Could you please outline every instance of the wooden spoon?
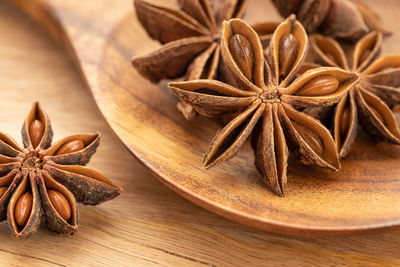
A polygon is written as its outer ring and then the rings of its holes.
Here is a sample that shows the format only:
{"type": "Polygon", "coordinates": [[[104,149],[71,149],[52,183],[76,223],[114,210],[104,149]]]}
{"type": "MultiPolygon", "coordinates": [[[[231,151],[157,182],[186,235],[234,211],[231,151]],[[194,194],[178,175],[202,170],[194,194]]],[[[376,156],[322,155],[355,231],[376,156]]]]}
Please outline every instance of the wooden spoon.
{"type": "MultiPolygon", "coordinates": [[[[166,87],[166,82],[155,85],[142,78],[130,65],[130,58],[134,55],[147,53],[159,47],[158,43],[150,39],[136,19],[131,0],[90,0],[86,1],[70,0],[10,0],[45,26],[54,38],[64,44],[89,87],[105,119],[128,149],[162,182],[184,197],[209,210],[236,221],[261,229],[282,233],[302,235],[328,235],[400,228],[400,147],[379,142],[374,146],[370,146],[371,139],[362,133],[350,154],[342,163],[342,170],[336,173],[321,169],[305,167],[291,159],[288,175],[287,195],[284,199],[269,192],[253,165],[254,159],[250,146],[246,144],[235,158],[207,171],[202,166],[202,157],[215,133],[221,126],[216,122],[200,117],[187,122],[176,109],[176,99],[166,87]]],[[[395,37],[385,42],[385,52],[396,52],[397,44],[396,39],[400,32],[400,24],[397,18],[400,8],[400,3],[391,0],[379,1],[367,1],[377,13],[384,14],[385,25],[390,25],[395,37]]],[[[257,18],[272,20],[279,19],[269,1],[263,0],[250,1],[246,18],[251,24],[257,18]]],[[[158,0],[166,5],[176,5],[175,2],[158,0]]]]}

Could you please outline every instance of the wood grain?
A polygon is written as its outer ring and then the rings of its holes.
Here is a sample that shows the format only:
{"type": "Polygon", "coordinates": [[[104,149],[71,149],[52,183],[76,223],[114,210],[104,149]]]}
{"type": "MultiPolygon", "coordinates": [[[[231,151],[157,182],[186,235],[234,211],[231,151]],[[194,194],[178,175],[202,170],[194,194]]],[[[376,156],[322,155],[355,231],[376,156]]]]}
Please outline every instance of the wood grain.
{"type": "MultiPolygon", "coordinates": [[[[249,145],[244,146],[235,158],[207,171],[202,166],[202,157],[215,133],[222,126],[216,122],[202,118],[187,123],[175,109],[176,99],[166,87],[166,82],[154,86],[143,78],[128,64],[131,56],[155,50],[160,45],[149,38],[135,17],[130,0],[108,1],[104,0],[86,1],[37,0],[33,1],[10,0],[41,22],[55,38],[66,46],[87,82],[103,115],[125,145],[164,183],[183,196],[199,205],[231,219],[265,230],[302,235],[327,235],[400,228],[400,199],[398,195],[400,187],[400,147],[381,142],[371,147],[371,139],[362,134],[347,158],[343,162],[341,171],[336,173],[325,170],[305,167],[290,159],[287,193],[286,198],[279,198],[268,190],[253,165],[254,158],[249,145]]],[[[252,0],[245,19],[250,23],[262,20],[277,20],[278,16],[272,7],[270,1],[252,0]]],[[[399,1],[385,0],[385,6],[373,1],[367,2],[380,14],[384,14],[384,26],[396,30],[398,25],[397,12],[400,8],[399,1]]],[[[399,35],[396,31],[385,43],[384,53],[397,51],[399,35]]],[[[176,6],[176,1],[159,1],[166,5],[176,6]]]]}
{"type": "Polygon", "coordinates": [[[179,196],[156,180],[123,146],[111,132],[97,110],[91,95],[82,82],[72,63],[61,48],[56,45],[41,28],[13,7],[0,0],[0,88],[1,98],[0,129],[19,141],[22,122],[30,108],[32,101],[39,99],[50,115],[56,139],[78,132],[101,131],[103,135],[101,145],[89,166],[97,169],[125,188],[121,197],[96,207],[80,206],[80,228],[75,236],[61,237],[55,235],[44,226],[27,240],[21,242],[11,239],[6,221],[0,224],[0,265],[24,266],[29,264],[35,266],[130,266],[134,265],[147,266],[280,266],[345,265],[361,266],[400,265],[400,233],[391,233],[357,236],[321,238],[294,238],[260,231],[235,223],[202,209],[179,196]]]}

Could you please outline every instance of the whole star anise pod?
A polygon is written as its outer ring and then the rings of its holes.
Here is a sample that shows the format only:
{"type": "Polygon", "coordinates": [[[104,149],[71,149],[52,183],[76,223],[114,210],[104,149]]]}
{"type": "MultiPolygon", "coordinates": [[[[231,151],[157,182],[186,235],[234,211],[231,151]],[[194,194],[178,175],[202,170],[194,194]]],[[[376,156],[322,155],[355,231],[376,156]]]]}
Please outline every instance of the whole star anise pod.
{"type": "Polygon", "coordinates": [[[335,38],[355,40],[359,38],[371,31],[379,31],[383,33],[389,33],[382,27],[379,17],[365,4],[359,0],[272,0],[280,14],[285,17],[293,13],[297,15],[298,19],[304,26],[309,33],[313,33],[317,32],[335,38]]]}
{"type": "MultiPolygon", "coordinates": [[[[247,0],[180,0],[180,11],[170,8],[152,4],[142,0],[134,0],[137,17],[152,38],[159,40],[164,45],[159,49],[147,55],[141,56],[135,56],[132,60],[133,65],[141,75],[153,82],[157,82],[163,79],[174,79],[186,75],[185,80],[204,79],[223,79],[224,67],[220,59],[220,47],[221,25],[223,20],[242,16],[245,10],[247,0]]],[[[268,42],[270,35],[278,24],[266,22],[256,26],[263,41],[268,42]]],[[[194,110],[190,106],[180,102],[178,108],[188,120],[195,116],[194,110]]]]}
{"type": "Polygon", "coordinates": [[[13,236],[20,239],[25,238],[37,230],[43,213],[46,218],[49,229],[62,234],[75,232],[78,226],[78,211],[76,202],[93,205],[109,200],[119,195],[121,188],[115,185],[107,178],[96,171],[79,165],[86,165],[95,152],[100,140],[100,134],[76,134],[63,139],[51,146],[53,132],[48,117],[38,103],[34,104],[22,127],[22,136],[24,148],[20,147],[12,138],[0,132],[0,220],[7,220],[13,236]]]}
{"type": "Polygon", "coordinates": [[[380,137],[396,144],[400,144],[400,129],[392,110],[396,105],[400,104],[400,55],[390,55],[377,58],[380,52],[382,41],[382,34],[375,32],[371,32],[358,41],[353,49],[352,58],[352,65],[350,65],[340,44],[331,38],[325,37],[321,35],[314,35],[310,38],[311,42],[311,56],[313,60],[318,65],[310,65],[310,68],[321,66],[333,66],[348,70],[360,76],[360,80],[351,88],[347,94],[337,105],[331,123],[334,136],[340,156],[343,157],[347,155],[354,141],[357,134],[358,124],[358,118],[368,134],[380,137]]]}
{"type": "Polygon", "coordinates": [[[209,167],[233,157],[249,136],[252,135],[252,145],[255,155],[255,165],[274,192],[279,195],[284,195],[285,190],[288,154],[288,147],[305,164],[312,164],[337,170],[340,166],[335,144],[328,130],[319,121],[297,110],[293,106],[310,106],[331,105],[338,102],[347,91],[358,79],[357,75],[335,68],[321,68],[308,71],[295,80],[296,74],[307,52],[308,40],[305,30],[293,15],[279,25],[272,38],[269,48],[268,61],[264,59],[262,44],[256,32],[241,19],[232,19],[223,23],[221,46],[222,57],[235,82],[234,86],[213,80],[200,80],[170,83],[169,86],[180,99],[193,106],[198,113],[210,117],[220,116],[227,113],[241,113],[216,134],[204,159],[205,166],[209,167]]]}

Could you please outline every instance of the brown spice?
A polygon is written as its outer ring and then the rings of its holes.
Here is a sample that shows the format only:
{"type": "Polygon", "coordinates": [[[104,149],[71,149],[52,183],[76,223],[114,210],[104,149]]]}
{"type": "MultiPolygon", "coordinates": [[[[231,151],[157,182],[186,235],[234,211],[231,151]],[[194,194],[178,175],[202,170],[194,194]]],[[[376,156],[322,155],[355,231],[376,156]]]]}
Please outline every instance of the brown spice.
{"type": "Polygon", "coordinates": [[[170,83],[169,86],[180,99],[192,105],[197,112],[206,116],[213,117],[231,113],[238,115],[216,134],[204,159],[204,164],[208,168],[233,157],[250,135],[256,166],[266,182],[275,193],[282,196],[285,192],[288,150],[292,150],[301,162],[338,170],[340,166],[335,144],[329,132],[319,121],[296,110],[294,106],[304,107],[321,105],[328,106],[337,103],[358,79],[358,75],[337,69],[324,68],[311,70],[294,80],[307,51],[308,40],[304,29],[294,16],[291,16],[278,26],[271,40],[265,61],[262,44],[257,35],[245,22],[239,19],[231,19],[223,24],[221,51],[224,63],[237,85],[233,86],[214,80],[204,80],[170,83]],[[239,57],[242,53],[243,47],[251,48],[253,57],[239,57]],[[241,34],[240,41],[233,41],[244,45],[232,45],[232,39],[241,34]],[[321,94],[316,93],[321,88],[326,90],[321,94]],[[252,72],[248,71],[251,64],[252,72]]]}
{"type": "Polygon", "coordinates": [[[1,134],[0,145],[1,157],[9,157],[8,163],[2,164],[1,170],[4,175],[0,178],[4,186],[0,188],[1,201],[0,218],[7,218],[9,226],[14,237],[22,239],[27,237],[38,229],[43,214],[46,218],[49,228],[58,233],[74,233],[78,225],[78,217],[77,202],[94,205],[118,196],[121,189],[101,174],[93,170],[79,165],[86,165],[98,146],[100,137],[98,133],[90,135],[80,134],[65,138],[51,146],[52,136],[53,134],[47,114],[43,111],[38,103],[34,104],[26,119],[22,129],[24,148],[20,147],[16,142],[5,134],[1,134]]]}

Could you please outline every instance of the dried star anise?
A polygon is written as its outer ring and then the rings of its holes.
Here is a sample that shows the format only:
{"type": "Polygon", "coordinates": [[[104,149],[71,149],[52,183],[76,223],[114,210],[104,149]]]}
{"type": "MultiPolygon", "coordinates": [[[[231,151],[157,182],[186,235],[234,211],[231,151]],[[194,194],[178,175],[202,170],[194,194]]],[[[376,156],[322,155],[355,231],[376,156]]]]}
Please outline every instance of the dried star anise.
{"type": "MultiPolygon", "coordinates": [[[[131,62],[141,75],[153,82],[157,82],[163,79],[174,79],[182,76],[186,73],[185,80],[204,79],[218,79],[223,80],[224,67],[220,59],[220,46],[221,24],[223,20],[243,16],[247,0],[180,0],[180,11],[161,6],[151,4],[142,0],[134,0],[137,17],[152,38],[159,40],[164,45],[159,49],[147,55],[134,57],[131,62]]],[[[263,41],[268,42],[271,34],[278,24],[265,22],[256,26],[263,41]]],[[[180,102],[177,107],[188,120],[195,116],[195,112],[190,105],[180,102]]]]}
{"type": "Polygon", "coordinates": [[[309,33],[317,32],[334,38],[347,39],[358,39],[364,35],[371,31],[379,31],[383,33],[388,33],[382,26],[378,17],[367,5],[358,0],[272,0],[281,15],[285,17],[293,13],[297,15],[298,19],[304,26],[309,33]]]}
{"type": "Polygon", "coordinates": [[[118,196],[121,189],[108,179],[96,171],[79,165],[86,165],[95,152],[100,140],[100,134],[79,134],[70,136],[63,139],[51,146],[53,132],[47,114],[43,111],[38,103],[34,104],[23,125],[22,136],[24,148],[20,147],[12,138],[0,132],[0,220],[7,220],[13,236],[20,239],[25,238],[37,230],[43,213],[47,220],[48,227],[55,232],[64,234],[76,232],[78,224],[78,212],[76,201],[86,204],[95,205],[118,196]]]}
{"type": "Polygon", "coordinates": [[[383,138],[395,144],[400,144],[400,129],[392,110],[396,105],[400,104],[400,55],[390,55],[377,58],[380,52],[382,40],[382,34],[375,32],[371,32],[358,41],[355,46],[352,55],[352,65],[351,67],[340,44],[331,38],[325,37],[321,35],[314,35],[310,38],[311,44],[311,56],[316,64],[312,66],[333,66],[348,70],[360,76],[360,80],[351,88],[347,94],[337,105],[332,118],[333,135],[337,145],[340,157],[346,156],[357,134],[358,122],[358,117],[362,126],[366,129],[369,134],[383,138]]]}
{"type": "Polygon", "coordinates": [[[308,46],[307,34],[301,24],[292,15],[278,26],[273,35],[266,61],[264,58],[262,45],[256,32],[241,19],[232,19],[223,23],[221,46],[222,57],[235,83],[233,86],[214,80],[200,80],[170,83],[170,87],[181,100],[193,106],[198,113],[210,117],[214,117],[229,113],[241,113],[216,134],[204,159],[205,166],[209,167],[233,157],[252,133],[252,145],[255,155],[255,164],[267,183],[277,195],[284,195],[285,190],[288,153],[288,147],[305,164],[312,164],[337,170],[340,166],[335,144],[328,130],[318,121],[310,116],[296,110],[293,106],[331,105],[337,102],[358,79],[358,75],[335,68],[321,68],[308,71],[294,80],[297,72],[305,56],[308,46]]]}

